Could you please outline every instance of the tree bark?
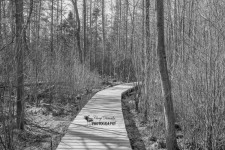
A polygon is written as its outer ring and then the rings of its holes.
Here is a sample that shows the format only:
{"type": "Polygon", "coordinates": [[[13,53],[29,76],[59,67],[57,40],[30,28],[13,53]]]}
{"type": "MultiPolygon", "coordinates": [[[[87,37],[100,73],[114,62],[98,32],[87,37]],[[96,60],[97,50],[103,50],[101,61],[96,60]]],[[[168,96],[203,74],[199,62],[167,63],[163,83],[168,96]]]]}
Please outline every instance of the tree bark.
{"type": "Polygon", "coordinates": [[[23,65],[24,53],[23,44],[23,26],[24,22],[23,15],[23,0],[17,1],[17,0],[15,1],[16,15],[15,13],[16,19],[16,46],[15,46],[17,54],[17,93],[17,128],[23,130],[24,128],[24,89],[24,84],[23,65]]]}
{"type": "Polygon", "coordinates": [[[146,32],[145,36],[145,40],[144,57],[144,71],[145,69],[144,78],[144,88],[146,96],[147,96],[145,102],[145,104],[144,117],[146,121],[148,118],[148,98],[149,82],[148,84],[149,79],[149,75],[148,70],[149,70],[148,66],[149,54],[148,56],[150,49],[150,19],[149,15],[150,16],[149,12],[150,6],[150,0],[146,0],[145,3],[145,32],[146,32]]]}
{"type": "Polygon", "coordinates": [[[86,0],[83,0],[83,32],[84,36],[83,47],[83,60],[85,63],[86,56],[87,46],[86,31],[86,0]]]}
{"type": "MultiPolygon", "coordinates": [[[[60,5],[59,7],[59,1],[61,0],[57,0],[57,25],[59,25],[59,9],[60,5]]],[[[59,49],[59,33],[57,31],[57,41],[56,39],[57,45],[57,49],[59,49]]]]}
{"type": "MultiPolygon", "coordinates": [[[[98,36],[98,16],[96,13],[95,18],[95,38],[94,43],[95,41],[94,48],[94,68],[98,67],[97,66],[97,60],[96,62],[97,58],[97,52],[98,38],[97,40],[98,36]]],[[[97,0],[95,0],[94,4],[94,8],[98,7],[97,6],[97,0]]]]}
{"type": "Polygon", "coordinates": [[[157,18],[158,38],[158,47],[157,51],[158,55],[158,59],[160,74],[161,77],[162,91],[164,98],[164,110],[166,129],[166,142],[167,150],[177,150],[179,149],[177,144],[175,130],[175,125],[174,127],[175,121],[174,112],[172,96],[171,88],[171,84],[168,73],[166,55],[165,49],[164,34],[164,7],[163,0],[157,0],[157,18]]]}
{"type": "Polygon", "coordinates": [[[42,0],[40,0],[39,3],[38,11],[36,12],[38,12],[37,16],[38,14],[38,18],[37,23],[38,21],[37,28],[37,32],[36,30],[37,34],[37,42],[36,40],[37,46],[36,44],[35,59],[36,63],[35,64],[35,83],[36,81],[35,88],[35,95],[36,107],[38,107],[40,102],[39,101],[37,97],[38,80],[38,51],[40,43],[40,26],[41,18],[41,14],[42,0]]]}
{"type": "Polygon", "coordinates": [[[51,6],[52,4],[51,9],[51,46],[50,44],[51,50],[51,55],[53,52],[53,43],[54,45],[53,40],[53,29],[54,17],[53,19],[54,15],[54,0],[52,0],[52,2],[51,6]]]}
{"type": "Polygon", "coordinates": [[[105,52],[105,15],[104,10],[105,12],[104,8],[105,10],[105,4],[104,0],[102,0],[102,33],[103,39],[102,43],[103,49],[102,64],[102,76],[104,73],[104,66],[105,52]]]}
{"type": "Polygon", "coordinates": [[[73,6],[74,6],[74,10],[76,14],[77,28],[76,33],[75,31],[76,36],[78,49],[79,53],[79,58],[81,63],[83,63],[83,59],[81,47],[80,36],[80,21],[78,9],[77,4],[77,0],[72,0],[73,6]]]}
{"type": "MultiPolygon", "coordinates": [[[[51,41],[50,46],[51,50],[50,55],[50,82],[53,83],[52,80],[53,76],[52,78],[53,74],[53,65],[54,49],[54,39],[53,35],[54,37],[53,33],[54,17],[54,0],[50,1],[52,2],[51,5],[51,41]]],[[[50,99],[49,97],[50,101],[50,103],[51,105],[53,100],[53,96],[52,92],[53,94],[52,88],[49,93],[50,99]]]]}
{"type": "Polygon", "coordinates": [[[89,28],[90,40],[89,55],[90,70],[91,72],[92,70],[92,0],[90,0],[90,27],[89,28]]]}

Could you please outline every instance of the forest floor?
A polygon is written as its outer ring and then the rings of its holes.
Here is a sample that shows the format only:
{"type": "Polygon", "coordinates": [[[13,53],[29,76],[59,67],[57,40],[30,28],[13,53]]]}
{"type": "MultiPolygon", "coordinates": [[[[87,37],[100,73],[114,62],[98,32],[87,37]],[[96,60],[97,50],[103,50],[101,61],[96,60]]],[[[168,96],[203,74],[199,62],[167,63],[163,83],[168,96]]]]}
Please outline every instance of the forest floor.
{"type": "MultiPolygon", "coordinates": [[[[152,111],[150,116],[153,118],[148,118],[148,121],[145,120],[144,117],[143,113],[137,113],[135,110],[135,106],[134,95],[122,99],[122,106],[124,118],[125,123],[128,134],[128,136],[130,140],[132,149],[135,150],[166,150],[165,132],[164,117],[162,111],[152,111]]],[[[181,131],[176,131],[177,133],[177,140],[180,147],[183,147],[181,143],[182,143],[182,135],[181,131]]]]}
{"type": "MultiPolygon", "coordinates": [[[[57,103],[58,104],[55,103],[50,106],[45,104],[40,107],[31,106],[26,109],[26,126],[25,131],[18,133],[17,140],[14,140],[18,142],[17,147],[18,150],[51,150],[56,149],[56,148],[60,141],[62,136],[66,133],[67,129],[71,122],[76,116],[79,112],[80,110],[76,104],[74,103],[69,103],[65,105],[57,103]]],[[[88,94],[83,96],[82,99],[82,104],[81,109],[88,101],[95,93],[90,93],[88,94]]]]}
{"type": "MultiPolygon", "coordinates": [[[[81,96],[81,100],[75,99],[71,101],[71,97],[67,96],[68,97],[63,99],[64,103],[56,103],[56,102],[51,105],[42,101],[39,108],[32,105],[27,104],[27,108],[25,109],[26,117],[26,122],[25,130],[21,132],[22,131],[16,131],[14,135],[14,141],[16,141],[15,145],[15,149],[20,150],[55,150],[57,147],[61,139],[65,134],[71,122],[85,105],[91,98],[95,93],[110,86],[118,84],[120,83],[114,83],[111,85],[105,83],[101,83],[100,87],[96,87],[88,93],[85,91],[79,93],[81,96]]],[[[58,101],[63,101],[61,100],[55,100],[58,101]]]]}

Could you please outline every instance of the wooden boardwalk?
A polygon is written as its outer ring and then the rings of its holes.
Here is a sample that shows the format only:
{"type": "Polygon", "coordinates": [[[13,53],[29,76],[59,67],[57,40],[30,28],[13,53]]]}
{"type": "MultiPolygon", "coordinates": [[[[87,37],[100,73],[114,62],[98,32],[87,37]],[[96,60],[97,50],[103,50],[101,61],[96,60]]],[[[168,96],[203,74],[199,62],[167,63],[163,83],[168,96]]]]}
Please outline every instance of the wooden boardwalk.
{"type": "Polygon", "coordinates": [[[70,125],[67,132],[61,141],[56,150],[131,150],[130,142],[128,138],[127,133],[125,126],[122,112],[121,99],[121,94],[134,87],[134,83],[128,83],[126,84],[118,85],[104,90],[97,93],[93,96],[81,111],[70,125]],[[94,122],[90,122],[87,126],[87,122],[84,118],[84,116],[90,115],[94,122]]]}

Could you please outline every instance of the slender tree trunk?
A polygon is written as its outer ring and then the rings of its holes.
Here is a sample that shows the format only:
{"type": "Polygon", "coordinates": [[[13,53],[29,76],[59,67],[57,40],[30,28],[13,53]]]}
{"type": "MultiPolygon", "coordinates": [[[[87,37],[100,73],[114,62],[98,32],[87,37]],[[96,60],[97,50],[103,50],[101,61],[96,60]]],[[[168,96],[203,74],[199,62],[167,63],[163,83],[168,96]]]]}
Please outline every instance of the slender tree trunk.
{"type": "MultiPolygon", "coordinates": [[[[50,55],[50,79],[51,85],[52,87],[52,82],[53,82],[52,78],[53,74],[53,61],[54,53],[53,55],[54,51],[54,40],[53,35],[54,37],[53,33],[54,17],[54,0],[50,1],[52,2],[51,5],[51,41],[50,46],[51,50],[50,55]]],[[[50,104],[52,104],[53,98],[53,92],[50,86],[50,93],[49,91],[50,97],[50,104]]]]}
{"type": "MultiPolygon", "coordinates": [[[[97,39],[98,35],[98,17],[99,16],[95,15],[95,44],[94,48],[95,46],[94,51],[94,67],[97,67],[96,59],[97,57],[97,53],[96,55],[97,51],[97,47],[98,41],[97,39]]],[[[97,0],[95,0],[94,7],[95,9],[97,5],[97,0]]]]}
{"type": "MultiPolygon", "coordinates": [[[[145,83],[144,81],[145,77],[144,79],[145,73],[145,60],[144,62],[145,58],[145,1],[143,0],[142,3],[142,55],[141,57],[142,61],[141,59],[142,65],[142,78],[143,76],[142,80],[144,84],[145,83]]],[[[144,94],[146,94],[146,89],[144,89],[144,94]]]]}
{"type": "Polygon", "coordinates": [[[102,33],[103,39],[102,44],[103,48],[102,46],[103,50],[102,63],[102,76],[104,73],[104,66],[105,52],[105,11],[104,13],[105,9],[105,2],[104,1],[106,0],[102,0],[102,33]]]}
{"type": "Polygon", "coordinates": [[[54,0],[52,0],[51,7],[51,41],[50,45],[51,51],[51,55],[53,52],[53,43],[54,45],[53,40],[53,31],[54,17],[54,0]]]}
{"type": "Polygon", "coordinates": [[[36,63],[35,66],[35,79],[36,83],[35,90],[35,95],[36,107],[38,107],[40,102],[38,100],[37,95],[38,79],[38,55],[37,55],[39,50],[40,40],[40,35],[39,31],[40,33],[40,28],[41,14],[42,0],[40,0],[39,3],[38,19],[37,30],[37,39],[36,43],[37,43],[36,47],[35,58],[36,63]]]}
{"type": "Polygon", "coordinates": [[[125,8],[126,6],[125,19],[125,62],[124,60],[125,64],[124,71],[124,75],[126,78],[126,82],[129,82],[130,66],[132,64],[127,64],[126,59],[127,59],[128,49],[128,10],[129,4],[128,0],[126,0],[126,4],[125,8]],[[126,72],[127,71],[129,72],[126,72]]]}
{"type": "MultiPolygon", "coordinates": [[[[112,54],[113,48],[111,47],[109,52],[110,66],[109,65],[110,69],[110,76],[113,76],[114,74],[112,70],[114,67],[112,59],[112,54]]],[[[112,1],[114,0],[110,0],[110,9],[113,10],[113,2],[112,1]]],[[[112,18],[113,14],[112,13],[111,18],[111,26],[113,26],[113,16],[112,18]]]]}
{"type": "MultiPolygon", "coordinates": [[[[116,59],[115,57],[117,63],[118,63],[118,59],[117,61],[118,57],[118,52],[120,48],[119,44],[120,46],[120,25],[119,21],[120,23],[120,18],[117,19],[116,17],[116,28],[117,26],[116,31],[116,35],[117,41],[116,39],[117,44],[115,45],[117,45],[115,54],[116,56],[115,55],[116,59]]],[[[120,12],[120,2],[119,4],[120,0],[116,0],[116,15],[118,18],[120,14],[119,10],[120,12]]],[[[114,67],[114,77],[116,76],[117,79],[119,79],[119,72],[117,71],[118,69],[116,71],[116,67],[114,67]]],[[[117,64],[114,65],[116,66],[117,64]]]]}
{"type": "Polygon", "coordinates": [[[89,55],[90,70],[91,72],[92,68],[92,0],[90,0],[90,27],[89,28],[90,40],[89,55]]]}
{"type": "Polygon", "coordinates": [[[74,6],[74,10],[76,14],[77,28],[76,33],[75,31],[76,40],[77,38],[77,43],[79,54],[79,58],[81,63],[83,63],[83,59],[81,47],[80,34],[80,21],[78,9],[77,2],[77,0],[72,0],[73,6],[74,6]]]}
{"type": "MultiPolygon", "coordinates": [[[[37,59],[38,41],[37,43],[38,35],[38,18],[39,14],[38,12],[39,8],[39,4],[37,3],[35,3],[34,8],[35,13],[34,17],[35,21],[34,25],[35,31],[35,40],[34,44],[35,43],[33,47],[32,45],[32,49],[35,55],[34,64],[33,62],[34,68],[35,79],[34,90],[34,94],[33,92],[34,98],[35,103],[36,101],[36,107],[38,107],[37,92],[38,83],[37,78],[37,59]]],[[[31,28],[31,24],[28,29],[29,33],[28,35],[32,34],[30,33],[31,31],[30,32],[31,28]]],[[[28,40],[31,42],[29,43],[32,43],[32,41],[30,41],[32,39],[28,40]]]]}
{"type": "Polygon", "coordinates": [[[160,74],[161,77],[162,91],[164,98],[164,112],[165,116],[166,132],[166,142],[167,150],[177,150],[179,149],[177,144],[175,130],[175,125],[174,127],[175,121],[174,112],[172,96],[171,88],[171,84],[168,73],[166,56],[164,38],[164,7],[163,0],[157,0],[157,17],[158,37],[158,47],[157,51],[158,55],[158,59],[160,74]]]}
{"type": "Polygon", "coordinates": [[[150,22],[149,14],[150,16],[149,12],[150,6],[150,0],[145,0],[145,33],[146,31],[145,36],[145,40],[144,57],[144,86],[145,91],[144,93],[146,94],[145,105],[145,110],[144,112],[145,120],[149,119],[148,118],[148,102],[149,104],[148,98],[149,100],[148,95],[149,85],[148,83],[149,79],[148,68],[149,70],[148,66],[149,54],[148,56],[150,49],[150,25],[149,20],[150,22]]]}
{"type": "Polygon", "coordinates": [[[87,46],[86,31],[86,0],[83,0],[83,32],[84,36],[83,47],[83,60],[85,63],[86,56],[87,46]]]}
{"type": "MultiPolygon", "coordinates": [[[[57,27],[59,24],[59,1],[61,0],[57,0],[57,27]]],[[[57,41],[56,39],[57,45],[57,49],[59,49],[59,35],[57,31],[57,41]]]]}
{"type": "Polygon", "coordinates": [[[21,1],[15,1],[16,15],[16,46],[15,46],[17,54],[17,93],[17,128],[23,130],[24,128],[24,84],[23,65],[24,57],[23,40],[23,22],[24,24],[23,15],[23,0],[19,0],[21,1]]]}
{"type": "MultiPolygon", "coordinates": [[[[134,43],[133,45],[134,37],[135,23],[135,13],[136,7],[134,4],[133,9],[133,11],[131,17],[132,28],[131,35],[130,49],[130,52],[132,58],[134,51],[133,53],[133,49],[134,43]]],[[[134,2],[134,0],[133,0],[133,4],[134,2]]]]}
{"type": "MultiPolygon", "coordinates": [[[[122,51],[121,50],[121,15],[122,15],[121,11],[121,7],[122,3],[121,0],[118,0],[117,2],[117,6],[118,8],[117,9],[119,17],[118,22],[118,29],[117,27],[118,32],[117,36],[118,40],[118,44],[117,42],[118,47],[116,51],[116,58],[117,60],[119,56],[118,52],[122,51]]],[[[120,80],[121,75],[121,71],[119,69],[117,73],[118,80],[119,78],[120,80]]],[[[118,63],[118,60],[117,61],[118,63]]]]}

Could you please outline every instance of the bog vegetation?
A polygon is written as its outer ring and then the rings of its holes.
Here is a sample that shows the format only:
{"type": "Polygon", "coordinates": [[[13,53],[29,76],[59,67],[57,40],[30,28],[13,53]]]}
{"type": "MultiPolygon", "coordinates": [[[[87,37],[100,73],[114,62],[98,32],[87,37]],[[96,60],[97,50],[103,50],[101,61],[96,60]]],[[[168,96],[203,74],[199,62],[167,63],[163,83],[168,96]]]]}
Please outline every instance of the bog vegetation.
{"type": "Polygon", "coordinates": [[[142,83],[135,100],[135,110],[141,122],[148,127],[157,120],[159,126],[153,130],[156,138],[162,137],[171,140],[168,136],[172,134],[171,145],[167,143],[167,147],[177,147],[177,139],[179,148],[194,149],[221,150],[225,149],[225,110],[224,91],[225,81],[224,74],[225,62],[224,43],[225,35],[224,26],[225,4],[223,0],[166,0],[69,0],[0,0],[0,149],[8,150],[19,149],[17,140],[29,131],[31,124],[41,128],[40,123],[31,122],[38,118],[31,116],[41,112],[45,115],[61,116],[67,114],[69,109],[73,108],[79,111],[86,102],[82,102],[84,95],[91,93],[96,89],[101,89],[102,79],[105,84],[110,79],[126,82],[138,81],[142,83]],[[182,136],[176,137],[176,126],[181,130],[182,136]]]}

